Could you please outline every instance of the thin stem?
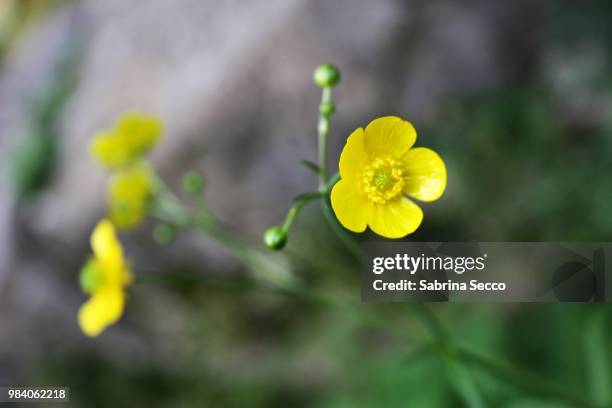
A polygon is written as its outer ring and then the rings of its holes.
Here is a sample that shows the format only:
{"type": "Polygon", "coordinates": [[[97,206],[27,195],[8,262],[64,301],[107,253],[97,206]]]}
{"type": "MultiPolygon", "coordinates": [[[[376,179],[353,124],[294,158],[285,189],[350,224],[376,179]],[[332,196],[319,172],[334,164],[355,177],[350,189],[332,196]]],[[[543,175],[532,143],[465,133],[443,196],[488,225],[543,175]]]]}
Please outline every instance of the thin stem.
{"type": "Polygon", "coordinates": [[[450,340],[450,339],[445,329],[439,319],[425,303],[414,303],[409,305],[410,311],[416,315],[417,317],[430,333],[437,345],[443,349],[448,349],[450,340]]]}
{"type": "Polygon", "coordinates": [[[352,234],[345,229],[338,221],[331,206],[330,196],[333,186],[339,181],[340,177],[339,173],[335,173],[328,181],[325,185],[322,192],[324,195],[322,202],[322,208],[326,220],[336,235],[345,247],[357,260],[362,260],[363,255],[359,244],[352,234]]]}
{"type": "Polygon", "coordinates": [[[309,203],[314,200],[322,198],[322,194],[318,192],[308,193],[302,194],[296,197],[293,205],[290,209],[288,213],[282,226],[282,228],[285,232],[289,231],[302,208],[309,203]]]}
{"type": "Polygon", "coordinates": [[[340,180],[340,176],[339,172],[337,172],[332,176],[331,176],[327,182],[327,183],[323,192],[323,194],[327,195],[329,196],[335,184],[340,180]]]}
{"type": "Polygon", "coordinates": [[[457,350],[450,336],[439,319],[426,303],[415,303],[410,305],[410,311],[416,315],[417,317],[430,333],[433,338],[435,346],[438,348],[445,362],[449,380],[457,393],[467,406],[476,408],[486,406],[483,398],[469,371],[457,358],[457,350]]]}
{"type": "Polygon", "coordinates": [[[247,290],[252,290],[255,286],[253,280],[236,277],[228,278],[211,277],[203,275],[176,273],[165,273],[145,272],[139,271],[136,277],[135,284],[142,284],[157,283],[174,285],[179,286],[190,286],[194,284],[203,284],[212,287],[218,287],[226,289],[247,290]]]}
{"type": "Polygon", "coordinates": [[[339,309],[347,312],[347,316],[356,317],[362,322],[381,329],[392,334],[405,341],[414,342],[414,340],[403,331],[391,326],[388,321],[379,318],[372,314],[365,312],[360,304],[345,299],[341,299],[335,296],[331,296],[319,291],[314,291],[307,287],[295,285],[288,285],[280,289],[299,298],[322,305],[332,306],[339,309]]]}
{"type": "Polygon", "coordinates": [[[335,234],[350,253],[358,260],[362,259],[363,255],[358,243],[350,233],[341,225],[339,223],[332,209],[329,196],[326,196],[322,202],[323,211],[326,219],[335,234]]]}
{"type": "MultiPolygon", "coordinates": [[[[347,311],[349,316],[353,316],[363,322],[388,330],[399,337],[412,341],[406,334],[392,326],[386,321],[366,312],[356,303],[321,293],[304,286],[286,270],[286,266],[246,242],[241,234],[234,232],[231,228],[220,223],[205,209],[194,212],[182,206],[178,199],[160,180],[154,215],[170,223],[184,227],[192,226],[201,230],[227,248],[246,266],[255,273],[254,277],[265,278],[248,281],[244,280],[230,284],[220,281],[212,282],[203,277],[187,276],[139,276],[138,282],[160,282],[166,280],[174,284],[198,282],[242,289],[259,288],[285,293],[315,304],[334,306],[347,311]]],[[[416,303],[411,310],[415,312],[432,336],[436,347],[447,362],[449,374],[452,378],[453,384],[463,401],[472,406],[484,406],[483,400],[469,373],[464,365],[469,363],[479,365],[498,378],[506,379],[516,385],[537,395],[560,399],[582,407],[594,407],[592,403],[561,388],[536,375],[515,367],[507,362],[500,361],[454,345],[449,335],[435,314],[423,303],[416,303]]],[[[339,224],[331,208],[329,194],[339,176],[336,175],[323,186],[323,193],[311,193],[298,197],[295,206],[295,211],[288,215],[290,227],[300,209],[310,201],[324,196],[323,205],[327,219],[347,248],[360,260],[362,255],[358,244],[352,235],[339,224]]]]}
{"type": "Polygon", "coordinates": [[[320,180],[319,185],[319,190],[323,191],[327,182],[328,174],[328,140],[330,128],[330,122],[334,107],[331,87],[323,87],[321,101],[319,108],[318,137],[319,163],[319,176],[320,180]]]}
{"type": "Polygon", "coordinates": [[[268,253],[263,253],[246,242],[241,234],[235,232],[228,226],[222,225],[209,214],[197,214],[192,217],[192,226],[203,231],[226,248],[259,278],[263,278],[275,284],[285,284],[293,281],[294,277],[287,270],[286,266],[274,259],[268,253]]]}
{"type": "Polygon", "coordinates": [[[184,228],[195,228],[201,230],[225,247],[257,276],[269,278],[267,280],[291,281],[292,277],[286,271],[286,267],[277,262],[273,261],[271,257],[262,253],[245,242],[241,234],[235,232],[228,226],[223,226],[217,221],[206,207],[200,207],[195,211],[184,207],[178,199],[156,174],[152,171],[157,180],[158,191],[151,209],[151,215],[165,222],[184,228]]]}
{"type": "Polygon", "coordinates": [[[179,199],[165,183],[153,168],[149,164],[145,162],[150,174],[155,181],[156,193],[149,210],[151,215],[159,219],[164,222],[180,227],[187,227],[190,221],[190,217],[179,199]]]}
{"type": "Polygon", "coordinates": [[[454,386],[460,394],[463,400],[471,406],[483,406],[484,404],[470,374],[464,365],[471,364],[480,365],[496,377],[508,380],[523,389],[528,390],[537,395],[542,396],[562,399],[580,407],[594,407],[592,403],[561,388],[537,375],[533,374],[493,357],[486,356],[465,348],[457,346],[453,343],[452,339],[438,318],[425,303],[415,303],[410,310],[415,312],[432,336],[440,351],[447,361],[449,373],[454,386]],[[460,378],[452,377],[456,375],[460,378]]]}
{"type": "Polygon", "coordinates": [[[256,289],[288,296],[298,300],[319,306],[334,307],[348,312],[347,315],[360,321],[370,326],[379,328],[406,341],[413,343],[414,339],[401,330],[391,326],[388,322],[372,314],[366,312],[356,303],[338,298],[294,283],[279,285],[265,285],[252,279],[234,277],[225,279],[193,274],[165,274],[142,272],[137,275],[136,284],[165,283],[178,286],[198,284],[226,289],[245,291],[256,289]]]}

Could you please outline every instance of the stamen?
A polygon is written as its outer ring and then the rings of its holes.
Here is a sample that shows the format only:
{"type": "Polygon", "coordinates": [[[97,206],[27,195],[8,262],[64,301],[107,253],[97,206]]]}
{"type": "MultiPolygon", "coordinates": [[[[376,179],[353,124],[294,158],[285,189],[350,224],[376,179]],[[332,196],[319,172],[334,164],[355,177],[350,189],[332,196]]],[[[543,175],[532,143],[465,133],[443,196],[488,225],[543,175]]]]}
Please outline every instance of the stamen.
{"type": "Polygon", "coordinates": [[[364,170],[362,174],[362,189],[370,201],[377,204],[383,204],[400,196],[404,186],[404,172],[400,161],[390,158],[379,158],[372,161],[364,170]]]}
{"type": "Polygon", "coordinates": [[[377,170],[374,175],[373,177],[373,181],[374,185],[381,189],[382,189],[386,188],[391,180],[389,175],[386,170],[377,170]]]}

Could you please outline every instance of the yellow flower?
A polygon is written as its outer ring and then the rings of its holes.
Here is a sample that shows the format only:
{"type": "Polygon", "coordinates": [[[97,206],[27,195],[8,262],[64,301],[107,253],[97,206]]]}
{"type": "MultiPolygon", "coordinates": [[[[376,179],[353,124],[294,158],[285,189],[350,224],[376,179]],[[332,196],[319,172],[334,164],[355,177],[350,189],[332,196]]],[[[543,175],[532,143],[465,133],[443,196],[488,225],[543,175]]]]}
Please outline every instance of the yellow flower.
{"type": "Polygon", "coordinates": [[[129,229],[135,226],[145,217],[149,201],[155,190],[155,182],[148,168],[143,164],[136,164],[126,169],[114,173],[109,181],[108,194],[110,218],[117,227],[121,229],[129,229]]]}
{"type": "Polygon", "coordinates": [[[400,238],[415,231],[421,223],[423,216],[422,210],[408,196],[424,202],[434,201],[443,194],[446,184],[446,170],[443,160],[433,151],[423,147],[411,148],[416,140],[416,131],[410,123],[397,117],[383,117],[373,120],[364,130],[360,128],[354,131],[349,137],[341,155],[339,164],[341,180],[334,186],[331,195],[332,206],[339,221],[346,228],[354,232],[363,232],[368,225],[375,233],[388,238],[400,238]]]}
{"type": "Polygon", "coordinates": [[[97,336],[108,326],[117,322],[122,314],[125,301],[125,287],[132,282],[132,276],[124,257],[121,245],[117,238],[113,224],[105,218],[97,224],[91,236],[91,245],[94,255],[81,270],[80,279],[83,290],[90,295],[90,299],[81,306],[78,315],[78,322],[83,333],[91,337],[97,336]]]}
{"type": "Polygon", "coordinates": [[[128,113],[119,118],[114,128],[97,133],[94,137],[90,146],[90,152],[102,165],[110,169],[116,169],[130,164],[137,160],[150,151],[157,142],[162,132],[162,123],[157,117],[134,113],[128,113]]]}

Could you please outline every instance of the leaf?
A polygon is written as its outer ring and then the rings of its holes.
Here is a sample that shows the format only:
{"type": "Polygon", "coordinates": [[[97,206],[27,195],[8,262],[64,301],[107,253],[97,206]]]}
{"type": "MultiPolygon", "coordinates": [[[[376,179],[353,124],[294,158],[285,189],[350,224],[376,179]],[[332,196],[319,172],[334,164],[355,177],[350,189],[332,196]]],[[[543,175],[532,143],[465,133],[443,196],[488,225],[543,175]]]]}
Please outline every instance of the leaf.
{"type": "Polygon", "coordinates": [[[55,156],[56,141],[53,135],[41,129],[31,129],[22,139],[21,143],[16,146],[10,157],[11,174],[12,184],[16,195],[20,198],[26,198],[43,189],[46,185],[54,162],[55,156]]]}
{"type": "Polygon", "coordinates": [[[448,356],[446,360],[448,378],[451,384],[458,396],[468,407],[477,408],[486,406],[484,399],[471,374],[461,363],[452,357],[448,356]]]}
{"type": "Polygon", "coordinates": [[[309,160],[300,160],[300,162],[299,163],[303,165],[318,175],[320,171],[320,170],[319,166],[315,163],[309,160]]]}
{"type": "Polygon", "coordinates": [[[608,343],[606,333],[607,313],[605,309],[598,309],[587,320],[583,336],[587,379],[589,386],[591,395],[594,401],[603,406],[608,406],[612,400],[611,390],[609,385],[612,380],[610,373],[609,362],[607,352],[608,343]]]}

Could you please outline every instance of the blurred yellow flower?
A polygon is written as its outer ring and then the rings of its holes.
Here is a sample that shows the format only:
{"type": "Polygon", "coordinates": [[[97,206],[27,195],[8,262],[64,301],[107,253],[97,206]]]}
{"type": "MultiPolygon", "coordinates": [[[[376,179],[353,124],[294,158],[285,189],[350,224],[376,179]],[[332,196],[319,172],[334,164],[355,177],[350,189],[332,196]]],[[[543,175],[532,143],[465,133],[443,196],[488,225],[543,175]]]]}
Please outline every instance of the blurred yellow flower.
{"type": "Polygon", "coordinates": [[[162,123],[157,117],[135,113],[127,113],[119,118],[114,128],[97,133],[92,140],[90,147],[91,154],[104,166],[110,169],[116,169],[130,164],[137,160],[147,153],[154,147],[162,133],[163,129],[162,123]]]}
{"type": "Polygon", "coordinates": [[[111,219],[116,226],[121,229],[129,229],[137,225],[146,215],[149,201],[155,191],[155,182],[150,170],[145,164],[136,164],[126,169],[113,173],[110,180],[108,188],[109,211],[111,219]]]}
{"type": "Polygon", "coordinates": [[[410,123],[399,118],[390,116],[373,120],[365,129],[359,128],[350,135],[342,152],[339,163],[341,180],[334,186],[331,195],[332,206],[339,221],[346,228],[354,232],[363,232],[368,225],[375,233],[388,238],[400,238],[415,231],[422,222],[423,212],[407,195],[424,202],[434,201],[443,194],[446,184],[446,170],[443,160],[433,151],[423,147],[411,148],[416,140],[416,131],[410,123]]]}
{"type": "Polygon", "coordinates": [[[81,329],[85,335],[92,337],[98,336],[106,327],[117,322],[122,314],[125,301],[125,287],[132,282],[132,276],[124,257],[121,245],[117,238],[113,224],[108,219],[103,219],[96,226],[91,236],[91,245],[94,255],[86,264],[80,272],[80,281],[84,292],[90,295],[90,299],[81,306],[78,315],[78,321],[81,329]]]}

